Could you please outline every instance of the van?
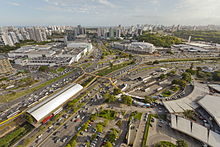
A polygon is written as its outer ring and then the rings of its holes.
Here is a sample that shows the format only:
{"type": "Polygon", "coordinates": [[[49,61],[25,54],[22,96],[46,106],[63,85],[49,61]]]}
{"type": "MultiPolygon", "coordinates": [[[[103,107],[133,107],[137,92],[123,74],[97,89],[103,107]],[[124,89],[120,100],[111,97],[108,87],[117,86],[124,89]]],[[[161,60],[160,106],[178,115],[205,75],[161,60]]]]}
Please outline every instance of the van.
{"type": "Polygon", "coordinates": [[[54,142],[57,143],[60,141],[60,138],[56,138],[54,142]]]}
{"type": "Polygon", "coordinates": [[[62,142],[66,142],[68,138],[66,137],[64,138],[63,138],[62,142]]]}
{"type": "Polygon", "coordinates": [[[48,127],[48,129],[52,129],[53,127],[53,125],[52,125],[48,127]]]}
{"type": "Polygon", "coordinates": [[[79,127],[75,130],[79,131],[81,128],[82,127],[79,127]]]}
{"type": "Polygon", "coordinates": [[[41,135],[37,136],[38,139],[42,137],[43,135],[44,134],[39,134],[41,135]]]}

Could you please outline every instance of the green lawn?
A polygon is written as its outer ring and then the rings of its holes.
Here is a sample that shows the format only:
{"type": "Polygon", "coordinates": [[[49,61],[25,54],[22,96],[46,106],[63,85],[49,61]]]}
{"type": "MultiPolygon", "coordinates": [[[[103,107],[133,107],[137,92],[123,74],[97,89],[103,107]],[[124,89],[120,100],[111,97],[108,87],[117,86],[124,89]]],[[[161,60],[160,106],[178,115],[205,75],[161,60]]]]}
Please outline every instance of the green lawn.
{"type": "Polygon", "coordinates": [[[154,66],[156,67],[145,67],[138,69],[138,71],[142,71],[151,69],[158,68],[160,67],[158,66],[154,66]]]}
{"type": "Polygon", "coordinates": [[[106,119],[110,120],[114,120],[116,116],[117,112],[110,110],[105,110],[101,111],[98,115],[100,117],[106,118],[106,119]]]}
{"type": "Polygon", "coordinates": [[[166,141],[161,141],[154,146],[156,147],[178,147],[176,145],[170,142],[166,141]]]}
{"type": "Polygon", "coordinates": [[[132,64],[132,61],[128,62],[127,62],[115,65],[114,66],[110,68],[110,67],[100,70],[97,74],[97,75],[102,76],[104,76],[112,72],[127,66],[132,64]]]}
{"type": "Polygon", "coordinates": [[[167,97],[171,96],[172,92],[171,94],[171,91],[167,90],[168,91],[164,91],[162,94],[163,97],[167,97]]]}
{"type": "Polygon", "coordinates": [[[62,72],[67,68],[63,67],[59,67],[57,70],[57,72],[62,72]]]}
{"type": "Polygon", "coordinates": [[[25,124],[20,127],[19,127],[13,131],[1,138],[0,139],[0,147],[8,147],[12,146],[12,144],[19,140],[21,138],[26,134],[32,129],[34,128],[29,124],[27,124],[29,123],[25,124]]]}
{"type": "Polygon", "coordinates": [[[173,87],[172,85],[171,90],[175,92],[181,89],[180,88],[180,87],[176,85],[174,86],[173,87]]]}
{"type": "Polygon", "coordinates": [[[89,62],[88,63],[84,63],[79,66],[85,69],[91,65],[93,64],[89,62]]]}
{"type": "Polygon", "coordinates": [[[132,112],[131,117],[132,115],[134,119],[141,120],[142,113],[138,112],[132,112]]]}
{"type": "Polygon", "coordinates": [[[169,59],[161,60],[157,61],[160,63],[167,62],[175,62],[190,61],[196,61],[211,60],[220,60],[220,58],[218,57],[206,57],[202,58],[187,58],[183,59],[185,58],[181,59],[175,58],[177,59],[173,58],[175,59],[169,59]]]}

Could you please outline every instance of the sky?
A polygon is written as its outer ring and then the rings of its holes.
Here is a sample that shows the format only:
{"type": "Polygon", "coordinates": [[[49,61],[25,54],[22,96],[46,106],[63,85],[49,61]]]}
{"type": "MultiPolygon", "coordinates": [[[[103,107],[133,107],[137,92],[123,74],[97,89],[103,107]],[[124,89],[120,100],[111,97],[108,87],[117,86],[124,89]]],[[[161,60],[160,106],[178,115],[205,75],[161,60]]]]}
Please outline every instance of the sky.
{"type": "Polygon", "coordinates": [[[84,26],[113,26],[121,24],[122,25],[148,24],[167,25],[207,25],[211,24],[220,25],[220,0],[0,0],[0,26],[6,26],[10,25],[17,26],[48,25],[75,25],[80,24],[84,26]]]}

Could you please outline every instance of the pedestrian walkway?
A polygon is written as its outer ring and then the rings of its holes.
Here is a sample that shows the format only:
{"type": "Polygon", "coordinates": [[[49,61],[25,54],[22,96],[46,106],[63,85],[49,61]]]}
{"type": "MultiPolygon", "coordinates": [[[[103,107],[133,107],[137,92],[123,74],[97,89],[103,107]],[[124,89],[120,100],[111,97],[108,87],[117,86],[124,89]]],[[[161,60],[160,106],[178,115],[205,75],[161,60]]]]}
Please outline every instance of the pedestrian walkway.
{"type": "Polygon", "coordinates": [[[145,114],[142,114],[142,115],[139,126],[136,136],[136,138],[135,138],[133,146],[136,147],[140,147],[142,142],[145,128],[146,122],[147,121],[144,121],[145,114]]]}

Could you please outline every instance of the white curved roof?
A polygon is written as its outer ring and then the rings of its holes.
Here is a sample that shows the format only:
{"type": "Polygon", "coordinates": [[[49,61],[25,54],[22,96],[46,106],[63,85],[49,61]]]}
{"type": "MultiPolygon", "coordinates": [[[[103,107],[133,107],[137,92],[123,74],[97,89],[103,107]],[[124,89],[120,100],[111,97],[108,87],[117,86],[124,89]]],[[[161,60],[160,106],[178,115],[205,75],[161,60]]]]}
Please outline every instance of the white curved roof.
{"type": "Polygon", "coordinates": [[[171,128],[178,130],[181,132],[186,134],[209,145],[210,146],[215,147],[219,147],[220,145],[220,134],[217,133],[201,125],[196,123],[189,120],[176,115],[171,114],[171,128]]]}
{"type": "Polygon", "coordinates": [[[220,106],[219,108],[220,104],[220,98],[219,96],[207,95],[205,97],[201,99],[198,103],[214,118],[219,126],[220,126],[220,106]]]}
{"type": "Polygon", "coordinates": [[[148,48],[150,47],[154,47],[154,45],[150,43],[144,42],[132,42],[131,45],[134,46],[140,46],[148,48]]]}
{"type": "Polygon", "coordinates": [[[57,108],[63,104],[73,96],[81,90],[84,88],[82,86],[78,84],[74,84],[67,87],[63,90],[51,97],[35,106],[27,111],[30,114],[38,121],[39,121],[45,117],[57,108]]]}

